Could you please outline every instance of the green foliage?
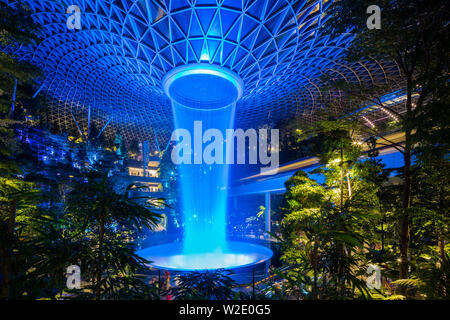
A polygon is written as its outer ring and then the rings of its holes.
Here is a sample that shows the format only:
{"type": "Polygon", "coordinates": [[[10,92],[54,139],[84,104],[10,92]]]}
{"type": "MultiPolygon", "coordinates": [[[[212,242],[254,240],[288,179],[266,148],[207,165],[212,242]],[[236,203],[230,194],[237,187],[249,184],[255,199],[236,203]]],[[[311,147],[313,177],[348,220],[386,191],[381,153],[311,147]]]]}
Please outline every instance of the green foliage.
{"type": "Polygon", "coordinates": [[[354,123],[342,121],[320,121],[315,128],[300,133],[307,137],[314,133],[323,136],[324,152],[318,155],[322,166],[310,173],[320,175],[325,179],[323,184],[312,179],[309,174],[298,170],[286,183],[286,214],[282,222],[283,232],[286,248],[282,260],[293,268],[284,273],[286,282],[285,286],[288,294],[302,299],[368,297],[370,293],[361,277],[365,272],[366,261],[363,252],[366,246],[376,240],[367,236],[367,231],[371,230],[374,221],[380,218],[377,193],[382,171],[380,165],[372,160],[361,160],[361,145],[355,138],[356,127],[354,123]]]}
{"type": "MultiPolygon", "coordinates": [[[[369,30],[366,26],[367,8],[373,1],[336,0],[328,12],[321,31],[334,35],[351,31],[356,37],[345,58],[352,63],[363,60],[394,61],[400,70],[399,77],[380,84],[336,83],[332,89],[343,90],[346,101],[333,101],[324,106],[329,110],[357,110],[362,104],[373,103],[393,114],[397,120],[375,128],[363,128],[360,124],[340,118],[337,114],[319,115],[322,120],[309,127],[298,118],[284,125],[282,160],[287,161],[313,155],[320,159],[320,168],[309,173],[299,171],[286,182],[285,207],[282,224],[283,268],[274,271],[280,281],[261,290],[256,288],[255,298],[338,299],[363,298],[390,299],[448,299],[450,286],[449,223],[449,113],[448,48],[450,31],[448,1],[383,1],[376,3],[382,8],[382,30],[369,30]],[[397,171],[387,172],[376,159],[375,140],[396,129],[405,133],[405,143],[392,145],[403,154],[405,160],[395,183],[386,176],[397,171]],[[390,289],[368,290],[364,281],[366,267],[370,263],[382,265],[384,279],[397,279],[399,266],[409,267],[410,279],[393,280],[390,289]],[[380,94],[406,87],[406,112],[401,114],[381,102],[380,94]],[[362,158],[362,136],[371,135],[368,158],[362,158]],[[322,182],[314,180],[319,175],[322,182]]],[[[26,149],[16,141],[14,130],[24,113],[38,112],[39,102],[30,98],[35,89],[30,81],[41,73],[37,68],[6,52],[0,52],[0,260],[3,274],[11,279],[2,283],[2,297],[20,299],[159,299],[158,292],[139,275],[149,262],[135,254],[135,236],[143,230],[153,228],[161,216],[153,211],[151,199],[129,196],[138,186],[128,186],[122,193],[107,169],[117,165],[117,159],[112,152],[101,153],[102,164],[78,173],[68,166],[49,167],[30,160],[26,149]],[[81,290],[66,290],[65,270],[72,263],[81,267],[83,286],[81,290]],[[15,113],[10,114],[15,91],[15,113]]],[[[168,292],[177,299],[230,299],[238,297],[232,290],[235,283],[225,270],[180,274],[176,286],[168,292]]],[[[39,28],[33,21],[29,10],[18,1],[13,8],[0,1],[0,46],[14,48],[39,42],[39,28]]],[[[171,160],[170,148],[163,153],[160,170],[172,217],[168,222],[178,225],[179,198],[178,185],[179,173],[171,160]]],[[[91,134],[77,149],[77,155],[84,159],[100,150],[103,141],[89,138],[96,136],[96,128],[91,128],[91,134]]],[[[124,143],[118,138],[116,147],[125,155],[124,143]]],[[[138,146],[135,140],[128,149],[137,154],[138,146]]],[[[240,298],[252,297],[241,292],[240,298]]],[[[264,213],[261,207],[257,217],[264,213]]]]}
{"type": "MultiPolygon", "coordinates": [[[[20,147],[15,138],[14,128],[19,122],[13,120],[15,115],[11,113],[13,102],[16,112],[26,107],[26,101],[29,97],[29,90],[30,80],[38,74],[39,70],[27,63],[17,61],[16,57],[2,50],[0,54],[0,258],[3,277],[1,291],[1,298],[10,298],[14,291],[11,285],[13,281],[13,275],[21,265],[20,257],[15,257],[15,253],[22,248],[21,238],[28,232],[27,222],[38,204],[36,200],[36,186],[32,183],[24,181],[24,174],[20,165],[22,162],[20,158],[20,147]]],[[[17,2],[15,9],[1,2],[0,7],[0,46],[14,48],[32,43],[38,40],[37,34],[38,28],[32,19],[30,12],[21,2],[17,2]]]]}
{"type": "MultiPolygon", "coordinates": [[[[17,110],[20,107],[27,107],[26,101],[30,95],[29,88],[31,80],[40,74],[40,69],[24,61],[18,61],[17,57],[8,53],[12,51],[0,51],[0,114],[4,116],[10,113],[15,83],[17,80],[16,100],[17,110]]],[[[7,46],[12,49],[27,45],[38,43],[40,39],[38,35],[40,28],[32,19],[30,10],[19,1],[16,3],[14,8],[2,2],[0,4],[0,46],[5,47],[7,46]]]]}
{"type": "Polygon", "coordinates": [[[216,269],[218,270],[199,272],[199,271],[183,274],[176,277],[175,281],[177,285],[170,289],[169,293],[177,300],[226,300],[231,299],[235,296],[232,288],[237,283],[229,276],[233,273],[229,271],[221,269],[216,269]]]}
{"type": "Polygon", "coordinates": [[[145,267],[146,260],[134,254],[135,248],[129,237],[129,231],[135,229],[140,232],[144,228],[150,229],[158,223],[160,215],[152,211],[152,206],[151,202],[138,203],[138,198],[130,197],[129,192],[133,190],[134,185],[128,186],[124,194],[119,194],[115,191],[113,182],[108,177],[109,171],[103,172],[89,171],[76,182],[68,196],[65,218],[71,227],[65,233],[72,229],[75,234],[82,235],[88,246],[89,250],[79,258],[80,265],[84,271],[83,276],[91,283],[87,288],[89,297],[94,297],[98,299],[107,299],[126,298],[127,293],[135,295],[148,294],[145,284],[134,275],[145,267]]]}
{"type": "Polygon", "coordinates": [[[126,192],[118,195],[113,182],[109,175],[109,170],[103,172],[95,170],[88,170],[74,182],[72,193],[71,191],[68,196],[68,202],[66,210],[73,220],[83,221],[82,225],[88,226],[93,221],[98,221],[103,217],[105,224],[110,224],[115,223],[134,226],[140,230],[144,227],[151,228],[157,224],[160,215],[151,211],[152,205],[148,203],[140,206],[136,201],[137,197],[130,197],[129,192],[136,188],[133,184],[126,187],[126,192]]]}
{"type": "MultiPolygon", "coordinates": [[[[142,203],[142,197],[136,198],[128,194],[134,189],[133,185],[128,186],[124,193],[117,193],[115,183],[108,171],[91,168],[67,181],[61,180],[62,184],[66,183],[70,186],[63,199],[56,197],[52,205],[46,205],[39,208],[34,207],[32,216],[22,223],[20,210],[18,210],[16,232],[17,242],[14,259],[15,271],[11,289],[10,297],[17,299],[39,299],[43,298],[54,299],[158,299],[159,295],[155,287],[148,284],[140,274],[149,262],[136,254],[135,235],[145,229],[151,229],[158,223],[160,215],[152,211],[152,199],[147,198],[147,202],[142,203]],[[71,265],[78,265],[81,269],[82,288],[70,290],[66,288],[66,268],[71,265]]],[[[37,203],[47,197],[46,192],[40,192],[37,203]]],[[[55,186],[48,184],[53,192],[55,186]]]]}
{"type": "MultiPolygon", "coordinates": [[[[413,207],[414,196],[412,188],[416,181],[412,167],[413,161],[412,155],[424,145],[429,152],[436,144],[430,141],[438,137],[442,146],[443,122],[437,112],[435,106],[448,107],[449,57],[449,2],[444,0],[434,1],[420,0],[416,1],[400,0],[393,1],[385,0],[376,3],[381,9],[381,29],[370,30],[365,24],[369,16],[365,11],[369,6],[375,4],[370,1],[341,0],[333,3],[328,13],[329,19],[323,26],[321,31],[333,35],[351,32],[355,37],[345,58],[348,62],[367,61],[392,61],[398,66],[400,73],[395,79],[385,79],[382,84],[347,83],[347,86],[354,86],[352,90],[345,90],[345,95],[350,104],[348,109],[353,110],[362,103],[371,103],[389,112],[395,119],[395,126],[405,134],[405,143],[392,145],[403,154],[404,162],[401,175],[403,187],[394,211],[398,218],[399,276],[407,279],[409,271],[410,248],[417,244],[414,234],[421,226],[416,224],[415,217],[409,216],[415,212],[424,211],[413,207]],[[406,92],[405,111],[400,112],[380,100],[381,92],[391,92],[402,87],[406,92]],[[421,129],[424,124],[426,129],[421,129]]],[[[388,131],[386,127],[375,127],[368,130],[373,135],[381,137],[388,131]]]]}
{"type": "Polygon", "coordinates": [[[420,283],[420,291],[424,293],[428,299],[450,299],[450,253],[445,253],[442,259],[435,256],[421,264],[417,273],[420,283]]]}
{"type": "Polygon", "coordinates": [[[356,37],[351,46],[350,53],[347,57],[351,62],[372,57],[376,59],[385,59],[397,62],[405,76],[415,75],[413,80],[423,84],[436,81],[443,74],[448,66],[448,23],[449,17],[448,2],[444,0],[436,1],[418,0],[420,1],[399,0],[393,1],[383,0],[376,3],[381,9],[381,18],[382,24],[381,29],[369,30],[365,24],[369,16],[366,12],[367,8],[374,3],[369,0],[358,1],[345,0],[334,3],[328,12],[329,19],[327,23],[323,24],[322,31],[333,35],[345,33],[350,30],[356,37]]]}
{"type": "Polygon", "coordinates": [[[406,300],[406,297],[402,295],[392,295],[388,297],[383,300],[406,300]]]}
{"type": "Polygon", "coordinates": [[[314,137],[321,139],[323,147],[316,155],[320,158],[321,167],[309,173],[299,171],[286,182],[285,214],[282,224],[285,250],[282,259],[289,269],[279,274],[284,278],[283,291],[288,296],[303,299],[358,297],[364,296],[379,299],[387,294],[390,299],[402,298],[433,299],[446,297],[447,275],[444,260],[444,244],[449,242],[448,233],[448,193],[448,126],[443,115],[438,121],[440,109],[447,104],[444,93],[429,102],[430,109],[420,114],[423,124],[414,136],[416,161],[410,174],[414,177],[410,208],[401,209],[403,190],[402,180],[404,176],[403,172],[397,177],[388,179],[388,175],[395,173],[395,169],[385,170],[376,158],[378,154],[374,149],[374,139],[367,141],[370,148],[367,159],[362,158],[360,136],[363,131],[359,125],[345,120],[322,120],[311,126],[304,126],[297,131],[300,141],[314,137]],[[405,211],[411,224],[409,258],[410,272],[413,280],[395,281],[379,292],[368,292],[363,281],[365,273],[364,268],[370,263],[381,264],[383,277],[387,282],[398,277],[398,267],[400,216],[405,211]],[[320,183],[313,179],[320,175],[326,182],[320,183]],[[351,279],[342,281],[335,273],[351,279]],[[424,255],[432,258],[423,259],[424,255]]]}
{"type": "Polygon", "coordinates": [[[405,296],[405,298],[413,297],[417,295],[419,290],[423,287],[424,283],[421,280],[413,278],[408,278],[410,279],[400,279],[393,282],[392,283],[393,287],[394,287],[396,292],[401,292],[405,294],[399,295],[394,295],[394,297],[401,296],[405,296]]]}

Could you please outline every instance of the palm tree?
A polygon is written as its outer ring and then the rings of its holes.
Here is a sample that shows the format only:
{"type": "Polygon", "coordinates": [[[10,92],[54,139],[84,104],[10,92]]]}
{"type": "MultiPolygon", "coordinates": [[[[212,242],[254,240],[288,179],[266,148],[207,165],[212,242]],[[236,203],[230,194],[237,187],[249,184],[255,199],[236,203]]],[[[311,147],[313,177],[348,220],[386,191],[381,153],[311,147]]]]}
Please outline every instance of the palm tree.
{"type": "Polygon", "coordinates": [[[103,171],[89,170],[74,184],[73,189],[68,195],[65,218],[66,224],[71,226],[71,230],[81,230],[86,242],[92,251],[81,256],[79,261],[88,269],[83,271],[90,279],[92,292],[96,299],[107,298],[117,298],[119,292],[123,293],[124,289],[130,287],[138,288],[134,274],[144,267],[147,261],[134,253],[135,247],[130,238],[130,232],[135,231],[141,232],[145,228],[152,229],[158,222],[161,216],[151,210],[154,202],[150,199],[142,204],[142,197],[131,197],[129,192],[138,187],[132,184],[127,187],[124,193],[118,193],[113,182],[109,177],[109,170],[103,171]]]}
{"type": "Polygon", "coordinates": [[[216,269],[218,270],[196,271],[185,274],[182,274],[176,277],[178,285],[167,292],[177,300],[228,300],[234,298],[234,294],[232,287],[236,285],[236,283],[230,276],[233,272],[223,269],[216,269]]]}

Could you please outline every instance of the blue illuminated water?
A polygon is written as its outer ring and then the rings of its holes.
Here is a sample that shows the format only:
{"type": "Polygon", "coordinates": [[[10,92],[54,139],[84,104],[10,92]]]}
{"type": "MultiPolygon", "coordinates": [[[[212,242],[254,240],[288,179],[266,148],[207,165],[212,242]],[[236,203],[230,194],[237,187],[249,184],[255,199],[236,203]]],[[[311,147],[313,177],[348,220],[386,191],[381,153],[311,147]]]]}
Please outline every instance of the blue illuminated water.
{"type": "Polygon", "coordinates": [[[178,243],[171,243],[150,247],[142,250],[138,252],[139,255],[151,261],[151,266],[162,269],[184,271],[211,269],[220,269],[218,268],[229,269],[253,265],[264,262],[271,258],[273,254],[271,250],[263,246],[245,242],[228,241],[225,250],[218,249],[214,251],[205,252],[189,253],[185,252],[182,244],[178,243]]]}
{"type": "MultiPolygon", "coordinates": [[[[215,129],[221,131],[224,138],[226,129],[233,128],[233,123],[235,106],[234,104],[222,109],[209,111],[186,108],[173,101],[173,109],[175,120],[175,127],[186,129],[191,133],[192,149],[192,164],[179,164],[179,184],[181,195],[181,204],[184,221],[184,250],[185,254],[213,252],[220,250],[226,250],[226,223],[227,199],[229,176],[229,165],[225,164],[226,150],[220,145],[223,151],[222,164],[206,164],[202,156],[203,142],[202,133],[210,129],[215,129]],[[197,122],[197,128],[194,130],[194,122],[197,122]],[[201,122],[201,131],[198,127],[201,122]]],[[[210,143],[204,143],[205,147],[210,143]]]]}
{"type": "Polygon", "coordinates": [[[174,243],[151,247],[137,252],[143,257],[151,261],[153,266],[165,269],[190,270],[240,267],[265,261],[271,258],[272,254],[271,250],[258,245],[242,242],[228,242],[226,237],[227,213],[227,202],[230,167],[227,163],[228,155],[225,141],[227,129],[233,129],[236,103],[242,93],[242,81],[231,72],[212,65],[194,64],[173,69],[163,80],[163,86],[167,95],[171,98],[175,129],[188,133],[189,137],[182,135],[176,136],[177,145],[186,147],[177,157],[190,160],[178,165],[180,198],[183,218],[184,237],[182,243],[174,243]],[[215,134],[209,140],[203,135],[209,129],[215,130],[215,134]],[[211,155],[216,161],[207,163],[205,153],[211,155]]]}

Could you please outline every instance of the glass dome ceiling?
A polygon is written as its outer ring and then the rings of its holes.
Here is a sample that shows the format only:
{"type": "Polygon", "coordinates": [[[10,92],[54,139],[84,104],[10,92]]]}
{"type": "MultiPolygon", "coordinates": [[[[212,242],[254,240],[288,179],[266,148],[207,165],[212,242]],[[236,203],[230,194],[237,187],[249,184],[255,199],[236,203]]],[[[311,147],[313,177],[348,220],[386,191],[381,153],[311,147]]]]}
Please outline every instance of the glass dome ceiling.
{"type": "MultiPolygon", "coordinates": [[[[348,33],[333,39],[319,34],[318,27],[327,21],[326,11],[333,0],[115,0],[80,0],[74,1],[56,0],[23,0],[33,12],[34,19],[43,26],[42,33],[43,41],[34,47],[15,48],[13,52],[23,59],[42,67],[45,75],[38,81],[37,92],[48,95],[52,101],[49,119],[62,129],[76,130],[75,118],[81,127],[86,127],[89,120],[99,128],[109,123],[106,133],[111,135],[118,131],[128,139],[153,141],[156,135],[160,141],[167,141],[174,125],[170,103],[162,88],[162,79],[171,70],[179,66],[194,63],[209,63],[231,70],[243,80],[244,91],[236,112],[236,126],[242,128],[254,127],[297,115],[313,122],[315,110],[322,108],[320,101],[321,76],[325,73],[350,82],[384,83],[398,74],[398,67],[390,63],[375,61],[347,65],[341,59],[352,38],[348,33]],[[70,15],[65,12],[73,3],[81,8],[81,30],[68,30],[66,22],[70,15]]],[[[5,1],[13,6],[16,1],[5,1]]]]}

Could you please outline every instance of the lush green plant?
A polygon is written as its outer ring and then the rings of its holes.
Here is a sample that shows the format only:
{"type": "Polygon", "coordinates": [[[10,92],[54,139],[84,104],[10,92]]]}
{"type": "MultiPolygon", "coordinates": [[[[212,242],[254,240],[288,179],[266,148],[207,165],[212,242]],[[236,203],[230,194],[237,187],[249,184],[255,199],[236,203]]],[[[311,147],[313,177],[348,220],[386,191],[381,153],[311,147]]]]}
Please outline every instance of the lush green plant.
{"type": "Polygon", "coordinates": [[[421,283],[420,291],[425,294],[428,299],[450,299],[450,253],[446,253],[443,258],[435,256],[424,263],[421,266],[417,273],[421,283]]]}
{"type": "Polygon", "coordinates": [[[322,175],[324,182],[320,183],[312,179],[307,173],[299,171],[286,182],[286,214],[282,222],[284,239],[288,245],[282,259],[294,267],[285,273],[289,293],[299,298],[338,298],[368,296],[368,290],[361,278],[367,266],[363,252],[375,239],[367,235],[371,234],[373,222],[380,218],[377,193],[382,179],[376,177],[381,175],[382,171],[379,164],[371,160],[361,160],[361,145],[356,138],[357,127],[355,123],[344,121],[320,121],[304,135],[318,134],[322,136],[325,152],[318,155],[322,163],[321,167],[311,172],[312,175],[322,175]]]}
{"type": "Polygon", "coordinates": [[[169,294],[173,296],[177,300],[226,300],[231,299],[235,296],[232,288],[236,283],[230,276],[232,272],[221,269],[206,271],[203,272],[197,271],[179,275],[175,279],[176,286],[169,290],[169,294]]]}
{"type": "MultiPolygon", "coordinates": [[[[391,1],[387,0],[380,1],[376,4],[381,8],[381,29],[370,30],[365,23],[369,17],[365,11],[374,3],[369,0],[360,1],[344,0],[334,2],[328,12],[329,20],[323,26],[322,30],[331,35],[342,34],[350,31],[356,36],[346,57],[349,62],[372,59],[376,60],[394,61],[400,70],[399,79],[387,79],[381,84],[373,83],[369,85],[361,83],[352,92],[347,88],[346,92],[354,110],[361,103],[373,103],[393,115],[397,126],[405,135],[405,141],[402,145],[394,144],[404,158],[402,191],[400,201],[401,205],[396,211],[399,218],[399,278],[408,278],[410,238],[413,174],[413,155],[416,144],[414,133],[422,124],[421,114],[426,111],[429,100],[434,99],[443,92],[440,88],[449,84],[449,52],[448,48],[449,38],[449,13],[448,0],[434,1],[420,0],[416,1],[402,0],[391,1]],[[401,113],[381,101],[379,92],[392,92],[400,85],[406,89],[405,113],[401,113]]],[[[369,130],[372,135],[383,137],[385,128],[374,127],[369,130]]]]}
{"type": "Polygon", "coordinates": [[[80,265],[83,269],[84,278],[89,282],[89,295],[98,299],[113,299],[122,297],[125,292],[131,293],[134,289],[142,292],[142,282],[134,275],[145,267],[146,260],[133,253],[136,249],[128,235],[128,230],[135,228],[140,231],[144,228],[150,229],[158,223],[160,215],[152,211],[152,205],[149,201],[143,204],[137,202],[142,197],[130,197],[129,193],[137,187],[130,185],[123,194],[117,193],[115,185],[108,176],[110,171],[98,172],[94,170],[90,170],[77,181],[68,196],[65,218],[70,228],[64,231],[73,231],[75,235],[82,236],[90,250],[80,257],[80,265]]]}
{"type": "MultiPolygon", "coordinates": [[[[19,148],[14,136],[14,128],[19,122],[14,120],[25,108],[30,95],[28,89],[32,78],[39,74],[39,69],[27,63],[18,61],[16,57],[1,50],[0,55],[0,259],[2,267],[1,271],[3,276],[1,291],[1,298],[11,298],[11,285],[17,265],[18,258],[14,256],[20,245],[18,231],[24,226],[23,222],[36,204],[34,194],[36,190],[35,186],[23,180],[23,171],[20,166],[19,148]]],[[[38,26],[34,23],[29,10],[21,3],[17,2],[14,8],[0,1],[0,47],[9,46],[13,48],[18,46],[30,44],[39,40],[37,36],[38,26]]]]}
{"type": "MultiPolygon", "coordinates": [[[[160,215],[152,211],[152,203],[148,197],[143,203],[143,197],[130,197],[130,193],[136,186],[130,185],[123,194],[116,190],[116,184],[107,170],[92,168],[73,177],[71,182],[61,181],[70,185],[70,191],[65,194],[65,200],[59,199],[59,204],[55,198],[52,205],[45,205],[35,212],[33,218],[27,221],[26,228],[33,230],[20,238],[20,249],[16,255],[16,261],[23,263],[22,272],[16,275],[14,283],[14,297],[24,299],[48,298],[57,299],[69,297],[79,299],[139,299],[158,298],[157,289],[147,284],[144,278],[138,275],[146,268],[148,261],[135,254],[134,236],[145,228],[150,229],[158,223],[160,215]],[[82,290],[67,290],[65,271],[70,264],[81,267],[82,290]],[[63,210],[58,209],[62,204],[63,210]]],[[[41,201],[45,199],[47,192],[41,192],[41,201]]],[[[54,193],[55,187],[48,189],[54,193]]],[[[48,186],[52,185],[46,180],[48,186]]]]}

